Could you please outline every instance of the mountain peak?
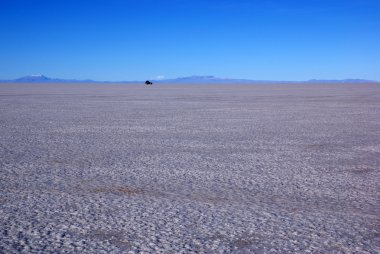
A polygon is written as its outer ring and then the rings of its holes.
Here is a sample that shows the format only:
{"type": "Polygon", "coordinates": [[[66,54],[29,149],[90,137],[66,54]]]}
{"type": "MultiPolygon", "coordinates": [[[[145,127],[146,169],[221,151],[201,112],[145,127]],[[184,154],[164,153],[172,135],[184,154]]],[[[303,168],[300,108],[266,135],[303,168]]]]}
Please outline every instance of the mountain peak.
{"type": "Polygon", "coordinates": [[[210,75],[205,76],[197,75],[192,75],[194,76],[181,77],[176,79],[218,79],[214,76],[210,75]]]}
{"type": "Polygon", "coordinates": [[[30,75],[26,76],[16,79],[17,82],[45,82],[51,80],[51,79],[41,74],[37,75],[30,75]]]}

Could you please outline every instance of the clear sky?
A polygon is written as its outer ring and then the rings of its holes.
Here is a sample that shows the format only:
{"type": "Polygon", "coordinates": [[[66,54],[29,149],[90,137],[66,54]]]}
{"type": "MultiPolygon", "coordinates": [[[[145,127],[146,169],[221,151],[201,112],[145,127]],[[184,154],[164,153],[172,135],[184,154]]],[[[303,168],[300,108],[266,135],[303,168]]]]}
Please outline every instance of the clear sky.
{"type": "Polygon", "coordinates": [[[9,79],[32,74],[43,74],[49,77],[104,80],[142,80],[160,77],[171,78],[194,75],[214,75],[220,77],[277,80],[335,79],[356,78],[380,80],[380,0],[201,0],[93,0],[89,1],[71,0],[0,0],[0,79],[9,79]]]}

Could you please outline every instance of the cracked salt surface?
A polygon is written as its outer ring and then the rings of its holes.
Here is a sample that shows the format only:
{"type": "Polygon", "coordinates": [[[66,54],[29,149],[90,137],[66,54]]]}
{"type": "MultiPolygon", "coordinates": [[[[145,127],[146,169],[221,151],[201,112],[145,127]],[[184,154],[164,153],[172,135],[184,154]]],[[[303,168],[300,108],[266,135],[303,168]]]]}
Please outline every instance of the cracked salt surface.
{"type": "Polygon", "coordinates": [[[380,236],[379,229],[380,121],[380,85],[158,85],[148,88],[142,85],[0,84],[0,253],[232,253],[380,253],[380,236]]]}

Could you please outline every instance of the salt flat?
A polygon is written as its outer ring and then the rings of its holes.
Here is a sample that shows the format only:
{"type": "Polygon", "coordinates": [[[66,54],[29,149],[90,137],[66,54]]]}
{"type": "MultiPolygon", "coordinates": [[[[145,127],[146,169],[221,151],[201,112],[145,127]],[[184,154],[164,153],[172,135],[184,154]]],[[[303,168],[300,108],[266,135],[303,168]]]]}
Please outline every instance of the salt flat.
{"type": "Polygon", "coordinates": [[[372,84],[309,85],[155,85],[148,87],[142,85],[56,84],[0,84],[0,253],[63,253],[156,252],[173,253],[380,253],[379,213],[380,151],[380,85],[372,84]]]}

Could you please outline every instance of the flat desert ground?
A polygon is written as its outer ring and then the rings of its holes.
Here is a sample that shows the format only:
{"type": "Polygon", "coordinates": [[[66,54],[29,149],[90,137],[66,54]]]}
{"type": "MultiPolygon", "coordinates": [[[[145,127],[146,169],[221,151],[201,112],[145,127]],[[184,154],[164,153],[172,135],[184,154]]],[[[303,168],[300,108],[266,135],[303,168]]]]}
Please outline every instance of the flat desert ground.
{"type": "Polygon", "coordinates": [[[0,84],[0,253],[275,253],[380,253],[379,191],[380,173],[380,84],[210,85],[158,85],[66,84],[0,84]]]}

